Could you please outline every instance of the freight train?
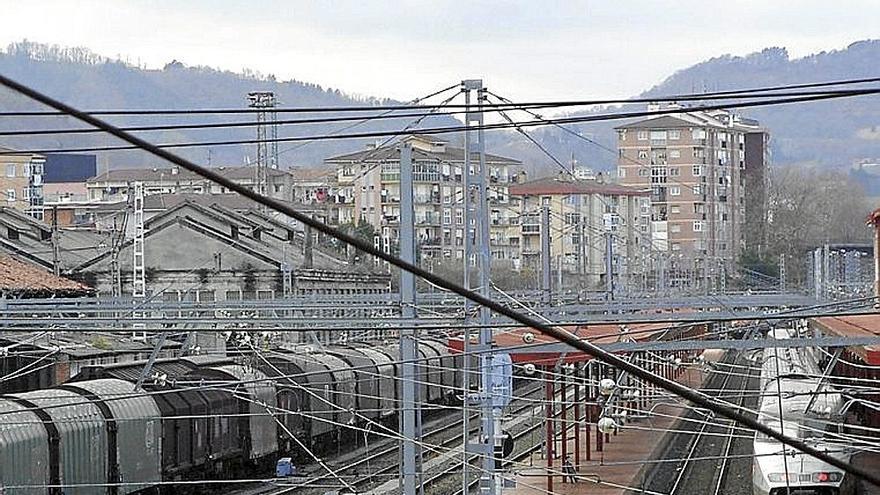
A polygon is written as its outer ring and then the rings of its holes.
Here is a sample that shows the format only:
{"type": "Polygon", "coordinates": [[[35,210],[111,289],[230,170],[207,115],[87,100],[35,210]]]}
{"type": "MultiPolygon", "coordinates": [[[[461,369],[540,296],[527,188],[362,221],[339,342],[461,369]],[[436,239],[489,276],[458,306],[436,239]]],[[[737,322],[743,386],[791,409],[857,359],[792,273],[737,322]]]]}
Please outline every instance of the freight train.
{"type": "MultiPolygon", "coordinates": [[[[281,457],[302,457],[305,452],[325,452],[360,428],[396,425],[401,372],[395,346],[346,345],[310,350],[293,348],[261,352],[259,357],[237,358],[201,356],[156,360],[143,387],[150,393],[133,389],[145,367],[143,362],[86,368],[70,382],[55,388],[0,396],[0,494],[91,495],[190,491],[200,485],[197,480],[236,476],[261,465],[267,468],[281,457]]],[[[436,404],[460,400],[462,356],[450,353],[445,343],[424,338],[419,346],[419,400],[436,404]]]]}
{"type": "MultiPolygon", "coordinates": [[[[815,348],[765,348],[761,357],[760,395],[758,421],[787,436],[801,439],[843,461],[849,461],[849,450],[844,443],[833,438],[833,434],[843,430],[842,396],[823,380],[815,348]]],[[[855,480],[841,470],[815,458],[798,452],[759,432],[754,441],[753,476],[753,494],[758,495],[852,495],[855,491],[855,480]]],[[[768,339],[783,339],[797,337],[794,329],[776,329],[769,332],[768,339]]]]}

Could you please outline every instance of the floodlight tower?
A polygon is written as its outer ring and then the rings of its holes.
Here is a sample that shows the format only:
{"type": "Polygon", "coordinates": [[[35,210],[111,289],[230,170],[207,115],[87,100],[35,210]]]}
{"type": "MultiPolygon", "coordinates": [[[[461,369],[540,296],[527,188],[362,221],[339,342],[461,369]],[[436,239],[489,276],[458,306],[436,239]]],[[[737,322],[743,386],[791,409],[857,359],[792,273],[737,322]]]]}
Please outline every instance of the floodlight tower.
{"type": "Polygon", "coordinates": [[[277,102],[274,92],[268,91],[253,91],[248,93],[249,107],[256,109],[257,124],[256,129],[256,158],[254,176],[254,190],[261,195],[266,195],[268,191],[268,169],[278,169],[277,115],[274,111],[277,102]]]}

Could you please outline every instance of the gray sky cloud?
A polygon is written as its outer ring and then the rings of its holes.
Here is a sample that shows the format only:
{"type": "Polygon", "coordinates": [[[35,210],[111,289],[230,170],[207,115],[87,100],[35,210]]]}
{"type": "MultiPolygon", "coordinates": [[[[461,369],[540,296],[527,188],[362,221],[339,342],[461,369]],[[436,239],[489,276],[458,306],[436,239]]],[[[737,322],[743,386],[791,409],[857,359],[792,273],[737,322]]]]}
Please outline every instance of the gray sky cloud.
{"type": "Polygon", "coordinates": [[[437,0],[290,1],[246,1],[98,0],[21,2],[17,0],[0,0],[0,44],[27,38],[34,41],[86,47],[107,56],[121,55],[157,68],[175,58],[189,64],[239,70],[246,67],[285,79],[294,78],[361,94],[409,99],[464,78],[482,77],[492,89],[520,100],[621,96],[631,96],[657,83],[676,70],[726,52],[741,56],[768,46],[785,46],[794,57],[839,48],[859,39],[880,37],[880,1],[855,1],[842,8],[826,1],[808,0],[795,2],[727,1],[714,7],[704,1],[657,2],[648,0],[623,2],[563,1],[458,2],[437,0]]]}

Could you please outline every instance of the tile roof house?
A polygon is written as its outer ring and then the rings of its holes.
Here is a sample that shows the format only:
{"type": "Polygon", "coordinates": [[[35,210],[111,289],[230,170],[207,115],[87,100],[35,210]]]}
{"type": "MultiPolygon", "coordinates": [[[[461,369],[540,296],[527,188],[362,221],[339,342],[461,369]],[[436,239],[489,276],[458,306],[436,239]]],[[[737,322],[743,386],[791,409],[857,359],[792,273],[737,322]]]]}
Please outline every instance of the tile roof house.
{"type": "Polygon", "coordinates": [[[51,272],[39,266],[20,260],[8,255],[0,255],[0,295],[5,298],[44,297],[61,296],[65,297],[89,295],[94,292],[93,289],[79,282],[55,275],[51,272]]]}

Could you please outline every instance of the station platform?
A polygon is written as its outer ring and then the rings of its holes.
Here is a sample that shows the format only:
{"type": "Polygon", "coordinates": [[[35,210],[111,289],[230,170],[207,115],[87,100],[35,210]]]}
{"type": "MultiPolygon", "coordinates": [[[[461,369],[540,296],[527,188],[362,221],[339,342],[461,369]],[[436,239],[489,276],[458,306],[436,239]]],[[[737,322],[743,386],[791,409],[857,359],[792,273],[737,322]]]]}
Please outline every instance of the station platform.
{"type": "MultiPolygon", "coordinates": [[[[580,465],[576,467],[576,483],[564,483],[562,473],[563,458],[554,456],[553,465],[550,471],[554,474],[551,488],[548,484],[546,452],[535,453],[528,459],[523,460],[513,469],[516,487],[504,488],[505,495],[545,495],[549,492],[566,495],[612,495],[639,492],[644,461],[653,457],[654,450],[660,446],[666,430],[672,427],[680,415],[685,414],[685,409],[671,402],[655,405],[652,417],[632,420],[622,427],[619,432],[608,436],[601,452],[596,450],[597,443],[593,440],[590,445],[590,460],[586,460],[585,446],[583,440],[579,448],[580,465]]],[[[676,380],[691,387],[699,388],[707,375],[695,368],[684,369],[676,380]]],[[[573,463],[575,446],[572,431],[568,436],[568,450],[573,463]]],[[[554,453],[562,452],[561,440],[557,437],[554,453]]],[[[593,422],[589,432],[594,440],[596,435],[596,426],[593,422]]],[[[588,433],[583,426],[580,432],[581,437],[588,433]]]]}

